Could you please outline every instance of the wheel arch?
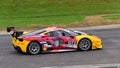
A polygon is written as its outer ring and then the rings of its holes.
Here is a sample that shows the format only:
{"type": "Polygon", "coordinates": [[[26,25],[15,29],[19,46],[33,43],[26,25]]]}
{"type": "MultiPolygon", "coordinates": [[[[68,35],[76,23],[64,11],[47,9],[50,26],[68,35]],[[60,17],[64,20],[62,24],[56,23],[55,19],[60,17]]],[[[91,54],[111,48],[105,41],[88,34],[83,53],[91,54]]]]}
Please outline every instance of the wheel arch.
{"type": "Polygon", "coordinates": [[[34,40],[30,41],[30,43],[28,45],[33,42],[35,42],[39,44],[41,47],[41,45],[37,40],[34,40]]]}
{"type": "Polygon", "coordinates": [[[34,40],[30,41],[30,42],[27,47],[26,49],[28,54],[28,48],[30,44],[34,42],[38,43],[41,49],[42,52],[42,44],[40,44],[37,40],[34,40]]]}

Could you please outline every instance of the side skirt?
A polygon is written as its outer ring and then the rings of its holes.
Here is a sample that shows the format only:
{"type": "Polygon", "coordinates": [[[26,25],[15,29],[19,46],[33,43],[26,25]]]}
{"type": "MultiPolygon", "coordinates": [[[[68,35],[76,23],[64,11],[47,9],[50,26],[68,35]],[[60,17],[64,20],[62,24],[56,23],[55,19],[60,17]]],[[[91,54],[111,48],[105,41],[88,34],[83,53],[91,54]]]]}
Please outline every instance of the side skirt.
{"type": "Polygon", "coordinates": [[[41,52],[44,53],[48,53],[48,52],[52,53],[63,52],[76,51],[78,50],[76,49],[55,49],[53,50],[49,50],[41,52]]]}

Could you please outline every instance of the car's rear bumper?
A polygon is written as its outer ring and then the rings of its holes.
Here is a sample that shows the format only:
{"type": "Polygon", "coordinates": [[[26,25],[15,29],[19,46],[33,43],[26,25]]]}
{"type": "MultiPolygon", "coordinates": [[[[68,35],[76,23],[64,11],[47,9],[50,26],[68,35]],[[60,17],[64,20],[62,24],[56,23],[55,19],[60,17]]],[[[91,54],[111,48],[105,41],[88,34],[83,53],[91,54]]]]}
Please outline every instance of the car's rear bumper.
{"type": "Polygon", "coordinates": [[[30,42],[25,40],[21,41],[17,40],[16,38],[12,38],[12,43],[15,48],[22,51],[23,52],[27,52],[27,47],[29,43],[30,42]]]}

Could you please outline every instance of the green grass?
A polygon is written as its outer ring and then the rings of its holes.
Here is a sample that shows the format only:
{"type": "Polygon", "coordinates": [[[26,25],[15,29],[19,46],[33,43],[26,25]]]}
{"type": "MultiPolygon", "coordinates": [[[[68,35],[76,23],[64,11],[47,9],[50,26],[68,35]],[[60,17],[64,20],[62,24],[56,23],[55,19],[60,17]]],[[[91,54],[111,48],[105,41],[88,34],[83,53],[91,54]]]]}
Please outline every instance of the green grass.
{"type": "Polygon", "coordinates": [[[74,23],[72,22],[76,22],[82,19],[83,19],[83,17],[78,15],[75,16],[64,16],[60,17],[62,16],[54,17],[49,17],[45,18],[47,17],[37,18],[10,18],[0,19],[0,23],[4,23],[2,24],[0,24],[1,28],[7,27],[10,26],[15,26],[24,28],[25,27],[35,27],[36,24],[36,27],[38,23],[38,26],[47,26],[51,25],[52,26],[57,24],[57,26],[60,25],[60,26],[64,25],[68,25],[74,23]]]}
{"type": "MultiPolygon", "coordinates": [[[[0,28],[3,29],[9,26],[13,26],[21,28],[35,27],[50,26],[54,26],[52,25],[59,26],[63,26],[64,24],[64,27],[75,23],[75,22],[79,22],[78,25],[83,21],[86,16],[96,15],[107,14],[115,14],[120,13],[120,0],[1,0],[0,5],[0,28]]],[[[117,16],[118,20],[120,16],[117,16]]]]}

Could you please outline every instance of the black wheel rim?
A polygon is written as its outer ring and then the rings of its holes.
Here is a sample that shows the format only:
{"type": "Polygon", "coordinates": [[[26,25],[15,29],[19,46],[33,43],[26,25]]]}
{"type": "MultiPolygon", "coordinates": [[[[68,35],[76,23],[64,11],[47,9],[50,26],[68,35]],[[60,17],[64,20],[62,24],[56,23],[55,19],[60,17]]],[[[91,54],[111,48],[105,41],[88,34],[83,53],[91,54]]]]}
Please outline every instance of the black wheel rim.
{"type": "Polygon", "coordinates": [[[91,44],[90,40],[86,39],[84,39],[80,41],[79,46],[80,49],[85,51],[90,49],[91,48],[91,44]]]}
{"type": "Polygon", "coordinates": [[[35,43],[31,43],[29,46],[29,52],[32,54],[38,54],[40,50],[40,48],[39,44],[35,43]]]}

